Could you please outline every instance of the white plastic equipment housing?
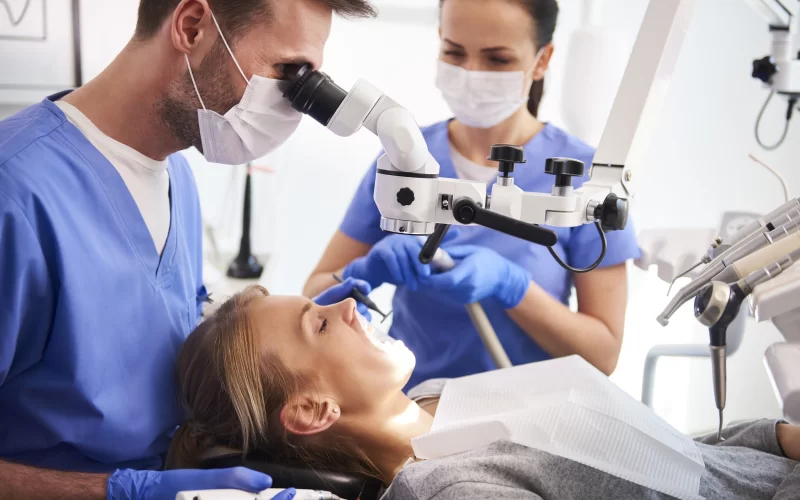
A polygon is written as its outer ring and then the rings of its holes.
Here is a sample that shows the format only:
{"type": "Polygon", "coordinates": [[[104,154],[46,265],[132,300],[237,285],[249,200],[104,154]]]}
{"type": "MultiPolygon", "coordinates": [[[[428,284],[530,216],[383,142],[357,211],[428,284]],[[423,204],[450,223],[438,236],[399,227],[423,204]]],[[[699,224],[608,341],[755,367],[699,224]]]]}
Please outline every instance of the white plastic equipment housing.
{"type": "Polygon", "coordinates": [[[365,121],[373,109],[383,96],[381,91],[369,83],[363,80],[359,80],[349,92],[326,127],[337,135],[344,137],[348,137],[354,134],[363,126],[365,121]]]}
{"type": "MultiPolygon", "coordinates": [[[[800,425],[800,343],[778,343],[769,347],[765,353],[764,362],[766,368],[784,416],[789,422],[800,425]]],[[[799,321],[800,317],[795,317],[793,321],[799,321]]]]}
{"type": "Polygon", "coordinates": [[[775,278],[756,287],[750,298],[751,305],[757,321],[766,321],[771,320],[788,342],[775,344],[766,351],[764,361],[778,400],[782,407],[785,418],[795,423],[800,423],[800,300],[800,264],[795,264],[775,278]]]}

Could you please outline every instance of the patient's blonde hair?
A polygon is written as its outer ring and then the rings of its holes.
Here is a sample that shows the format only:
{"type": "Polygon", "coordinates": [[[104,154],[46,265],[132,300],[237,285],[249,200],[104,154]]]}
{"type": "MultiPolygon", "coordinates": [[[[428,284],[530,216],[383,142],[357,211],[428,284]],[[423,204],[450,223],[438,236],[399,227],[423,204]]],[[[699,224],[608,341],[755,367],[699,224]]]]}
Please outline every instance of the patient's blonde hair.
{"type": "Polygon", "coordinates": [[[289,370],[278,357],[261,348],[257,334],[250,321],[248,310],[252,300],[269,295],[264,287],[254,286],[234,296],[197,327],[182,347],[177,363],[182,402],[190,417],[177,431],[171,443],[167,458],[167,469],[200,467],[202,454],[214,446],[223,446],[239,450],[245,455],[250,451],[258,450],[267,452],[273,460],[286,464],[301,464],[310,467],[364,475],[381,479],[376,467],[352,440],[328,433],[324,436],[301,437],[290,435],[280,423],[279,413],[292,396],[312,386],[312,380],[289,370]]]}

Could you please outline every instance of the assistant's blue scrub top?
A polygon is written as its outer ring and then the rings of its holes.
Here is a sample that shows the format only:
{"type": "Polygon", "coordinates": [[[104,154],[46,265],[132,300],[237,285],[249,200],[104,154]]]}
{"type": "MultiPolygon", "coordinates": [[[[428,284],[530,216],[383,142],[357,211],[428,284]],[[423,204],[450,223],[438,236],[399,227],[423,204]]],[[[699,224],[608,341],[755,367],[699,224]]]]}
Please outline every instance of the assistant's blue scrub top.
{"type": "Polygon", "coordinates": [[[202,282],[202,237],[199,201],[194,179],[186,160],[178,154],[169,158],[171,222],[165,247],[160,257],[137,205],[117,171],[49,99],[0,122],[0,420],[0,458],[60,470],[109,471],[122,467],[159,468],[173,430],[182,420],[174,363],[182,343],[197,323],[205,292],[202,282]]]}
{"type": "MultiPolygon", "coordinates": [[[[435,291],[422,288],[414,292],[400,285],[393,299],[393,324],[389,334],[403,341],[416,356],[417,364],[407,388],[429,379],[459,377],[494,369],[495,365],[479,337],[464,307],[435,291]]],[[[537,284],[562,303],[567,304],[571,293],[573,282],[571,274],[556,264],[546,248],[478,226],[459,227],[459,234],[450,244],[473,244],[488,247],[528,270],[537,284]]],[[[569,157],[583,161],[587,168],[587,177],[573,182],[576,188],[588,180],[588,172],[594,153],[592,148],[553,125],[548,124],[524,147],[527,164],[517,165],[514,175],[516,185],[528,192],[552,192],[554,177],[543,173],[546,158],[569,157]]],[[[373,198],[376,170],[374,163],[363,179],[339,229],[352,238],[367,244],[374,244],[388,235],[379,229],[380,214],[373,198]]],[[[515,365],[544,360],[551,357],[518,326],[494,299],[481,302],[510,359],[515,365]]],[[[590,266],[600,254],[601,242],[594,224],[573,228],[552,228],[558,235],[557,253],[571,266],[581,268],[590,266]]],[[[457,177],[451,158],[447,122],[442,122],[422,130],[431,154],[441,165],[440,176],[453,178],[457,177]]],[[[630,223],[625,230],[608,234],[608,252],[602,267],[612,266],[640,256],[633,227],[630,223]]]]}

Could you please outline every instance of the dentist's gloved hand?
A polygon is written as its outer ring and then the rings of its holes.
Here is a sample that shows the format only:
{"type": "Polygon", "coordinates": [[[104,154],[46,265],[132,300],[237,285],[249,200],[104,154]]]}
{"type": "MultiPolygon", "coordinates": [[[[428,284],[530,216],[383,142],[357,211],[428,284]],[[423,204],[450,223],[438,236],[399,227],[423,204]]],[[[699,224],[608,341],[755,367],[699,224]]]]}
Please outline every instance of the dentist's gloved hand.
{"type": "Polygon", "coordinates": [[[532,277],[527,270],[503,257],[493,250],[481,246],[463,245],[443,248],[456,263],[456,267],[449,271],[439,274],[435,274],[421,279],[421,285],[429,287],[442,293],[461,304],[466,305],[490,298],[496,299],[504,309],[512,309],[519,305],[529,288],[532,277]]]}
{"type": "MultiPolygon", "coordinates": [[[[352,293],[353,289],[357,289],[366,296],[373,290],[370,284],[362,280],[351,278],[346,278],[343,282],[330,288],[316,297],[314,301],[317,305],[326,306],[335,304],[352,297],[352,293]]],[[[357,308],[359,313],[367,319],[371,321],[371,314],[367,307],[363,304],[359,302],[357,308]]]]}
{"type": "MultiPolygon", "coordinates": [[[[227,469],[211,470],[138,471],[134,470],[117,470],[107,481],[107,500],[174,500],[179,492],[216,489],[235,489],[256,493],[270,488],[272,480],[269,476],[243,467],[227,469]]],[[[297,492],[293,490],[286,490],[278,495],[272,500],[292,500],[297,492]]]]}
{"type": "Polygon", "coordinates": [[[366,256],[356,259],[347,266],[342,274],[344,278],[355,278],[365,280],[373,287],[377,287],[385,283],[396,285],[404,285],[413,291],[418,288],[420,277],[430,276],[431,272],[430,266],[419,263],[419,254],[422,248],[422,243],[417,237],[406,235],[391,235],[377,243],[366,256]]]}

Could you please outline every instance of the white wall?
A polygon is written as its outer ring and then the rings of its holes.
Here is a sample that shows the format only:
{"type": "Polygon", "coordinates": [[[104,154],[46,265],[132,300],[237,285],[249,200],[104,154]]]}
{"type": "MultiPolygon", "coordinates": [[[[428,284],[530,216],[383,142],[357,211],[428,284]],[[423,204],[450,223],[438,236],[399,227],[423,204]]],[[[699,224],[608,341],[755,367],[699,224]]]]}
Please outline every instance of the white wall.
{"type": "MultiPolygon", "coordinates": [[[[742,0],[698,0],[697,11],[675,74],[665,111],[641,174],[635,216],[637,229],[668,227],[714,227],[724,209],[768,211],[779,203],[780,191],[774,180],[746,158],[752,150],[783,171],[793,186],[800,185],[800,173],[790,167],[799,152],[797,129],[791,131],[785,146],[773,154],[760,152],[753,138],[754,120],[766,94],[749,76],[751,59],[767,54],[769,42],[766,26],[742,0]]],[[[335,137],[310,120],[305,120],[295,136],[279,151],[259,163],[275,168],[276,174],[256,176],[256,250],[275,254],[268,287],[275,293],[298,293],[340,220],[361,177],[379,150],[378,141],[365,131],[348,140],[335,137]]],[[[398,0],[382,2],[385,8],[379,21],[335,21],[323,68],[345,87],[360,77],[366,78],[409,108],[423,126],[448,116],[447,110],[434,86],[437,47],[436,0],[421,0],[412,4],[398,0]]],[[[691,318],[689,308],[680,311],[670,327],[662,330],[653,320],[666,302],[666,286],[644,272],[632,270],[627,335],[615,381],[635,396],[639,395],[644,354],[656,343],[708,342],[706,333],[691,318]]],[[[693,431],[712,428],[715,422],[708,361],[663,361],[656,389],[656,409],[681,430],[693,431]]],[[[760,361],[765,347],[779,338],[771,325],[752,325],[741,351],[729,361],[729,417],[735,419],[777,414],[777,407],[760,361]]],[[[100,71],[126,43],[134,28],[137,0],[84,0],[84,57],[88,77],[100,71]]],[[[196,152],[188,152],[196,172],[207,222],[216,226],[222,247],[234,250],[238,236],[241,170],[205,164],[196,152]]],[[[541,113],[545,119],[561,124],[560,91],[569,34],[579,23],[578,1],[563,0],[561,22],[555,40],[557,48],[541,113]]],[[[646,8],[647,0],[606,0],[603,23],[622,31],[633,41],[646,8]]],[[[765,119],[764,136],[772,138],[781,131],[783,107],[776,104],[765,119]]]]}

